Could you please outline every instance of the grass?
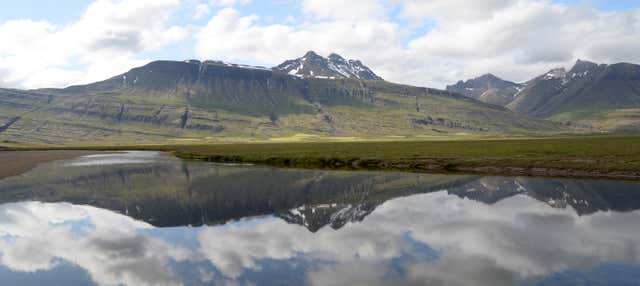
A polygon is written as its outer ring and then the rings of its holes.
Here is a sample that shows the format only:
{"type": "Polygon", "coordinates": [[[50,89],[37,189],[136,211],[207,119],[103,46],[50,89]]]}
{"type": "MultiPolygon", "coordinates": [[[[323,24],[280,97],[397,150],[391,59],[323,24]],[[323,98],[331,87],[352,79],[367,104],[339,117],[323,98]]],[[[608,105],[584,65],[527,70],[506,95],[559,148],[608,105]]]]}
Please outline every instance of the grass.
{"type": "MultiPolygon", "coordinates": [[[[640,178],[640,136],[627,137],[597,136],[591,137],[505,139],[465,140],[400,140],[348,142],[341,141],[325,142],[312,142],[205,144],[145,145],[113,146],[61,146],[55,148],[64,149],[105,150],[156,150],[172,152],[182,158],[224,162],[253,163],[287,167],[388,169],[418,171],[457,171],[519,175],[536,175],[640,178]]],[[[13,145],[12,149],[35,149],[32,147],[21,148],[13,145]]]]}
{"type": "MultiPolygon", "coordinates": [[[[275,138],[274,142],[287,141],[296,134],[308,134],[319,137],[344,139],[326,141],[348,141],[353,138],[381,138],[388,135],[405,137],[430,136],[505,136],[509,135],[532,136],[548,136],[577,131],[544,121],[518,116],[504,109],[451,95],[444,95],[438,92],[383,82],[367,82],[365,89],[360,81],[310,81],[309,92],[301,92],[305,81],[287,78],[285,86],[265,93],[264,87],[254,80],[247,81],[247,85],[229,85],[228,90],[208,90],[209,85],[196,86],[193,91],[179,84],[177,89],[163,89],[158,91],[114,88],[105,90],[99,89],[68,93],[61,91],[52,92],[53,96],[34,95],[28,92],[23,96],[15,96],[13,92],[0,90],[0,125],[37,107],[43,108],[25,115],[9,129],[0,133],[0,140],[6,140],[47,144],[92,144],[102,142],[139,144],[165,142],[170,145],[182,143],[167,141],[173,138],[184,138],[204,144],[225,143],[231,136],[240,139],[234,141],[275,138]],[[185,128],[181,127],[187,106],[189,110],[185,128]]],[[[315,141],[315,139],[300,138],[296,141],[315,141]]]]}
{"type": "Polygon", "coordinates": [[[457,141],[414,141],[303,143],[271,144],[244,144],[195,146],[181,146],[169,149],[176,152],[180,157],[226,161],[232,161],[300,166],[314,166],[347,165],[355,161],[412,161],[430,159],[435,163],[450,168],[458,166],[479,167],[489,166],[494,167],[511,167],[573,169],[590,170],[601,169],[623,171],[640,171],[640,137],[588,137],[586,138],[491,140],[457,141]]]}
{"type": "Polygon", "coordinates": [[[607,130],[615,132],[623,132],[627,130],[634,130],[637,134],[638,127],[637,127],[640,122],[640,109],[636,108],[629,108],[625,109],[604,109],[592,110],[594,109],[577,110],[560,113],[553,116],[550,119],[558,121],[570,121],[582,124],[586,124],[602,130],[607,130]]]}

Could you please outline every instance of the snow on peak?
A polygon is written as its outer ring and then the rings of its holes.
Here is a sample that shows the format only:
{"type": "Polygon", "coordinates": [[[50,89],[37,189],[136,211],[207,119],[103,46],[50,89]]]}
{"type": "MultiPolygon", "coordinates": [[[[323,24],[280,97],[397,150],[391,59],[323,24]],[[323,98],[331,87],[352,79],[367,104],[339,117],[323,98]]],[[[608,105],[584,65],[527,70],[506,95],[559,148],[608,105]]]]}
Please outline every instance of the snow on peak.
{"type": "Polygon", "coordinates": [[[548,80],[555,79],[564,79],[566,76],[566,71],[564,68],[560,68],[558,69],[554,69],[548,72],[544,75],[544,79],[548,80]]]}
{"type": "Polygon", "coordinates": [[[367,67],[357,60],[347,60],[335,53],[330,54],[328,58],[323,57],[310,50],[301,58],[286,61],[273,69],[277,71],[304,78],[316,78],[327,79],[346,78],[370,80],[384,80],[367,67]]]}

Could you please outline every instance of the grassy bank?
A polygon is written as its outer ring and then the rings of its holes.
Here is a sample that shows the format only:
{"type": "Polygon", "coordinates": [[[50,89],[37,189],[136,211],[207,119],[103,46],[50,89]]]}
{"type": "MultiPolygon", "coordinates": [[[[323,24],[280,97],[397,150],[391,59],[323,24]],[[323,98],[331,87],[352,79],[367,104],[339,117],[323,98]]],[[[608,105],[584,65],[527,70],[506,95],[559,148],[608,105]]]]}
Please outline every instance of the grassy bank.
{"type": "Polygon", "coordinates": [[[452,171],[495,174],[631,178],[640,178],[640,137],[601,137],[481,140],[461,141],[414,141],[352,142],[263,143],[199,145],[156,145],[134,146],[66,146],[57,148],[72,149],[113,150],[151,150],[170,151],[182,158],[220,162],[251,163],[288,167],[326,168],[386,169],[416,171],[452,171]]]}

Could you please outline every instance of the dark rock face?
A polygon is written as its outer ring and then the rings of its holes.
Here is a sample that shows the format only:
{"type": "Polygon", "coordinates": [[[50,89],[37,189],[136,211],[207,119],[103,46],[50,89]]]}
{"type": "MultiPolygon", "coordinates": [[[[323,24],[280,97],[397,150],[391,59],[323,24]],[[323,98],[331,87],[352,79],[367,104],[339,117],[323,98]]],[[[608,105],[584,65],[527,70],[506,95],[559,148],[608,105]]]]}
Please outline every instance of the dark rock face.
{"type": "Polygon", "coordinates": [[[370,69],[361,62],[357,60],[347,60],[337,54],[333,53],[327,58],[320,56],[311,50],[301,58],[286,61],[273,69],[276,71],[304,78],[342,79],[343,78],[369,80],[384,80],[378,76],[370,69]]]}
{"type": "Polygon", "coordinates": [[[206,109],[221,109],[248,115],[264,115],[298,113],[311,113],[313,109],[303,102],[319,102],[326,105],[343,104],[347,101],[354,101],[353,96],[362,97],[371,96],[372,92],[369,88],[355,82],[334,82],[303,80],[294,76],[273,71],[265,68],[237,65],[214,61],[202,62],[192,60],[184,62],[157,61],[105,81],[86,86],[72,87],[66,90],[77,92],[109,92],[115,90],[155,97],[169,97],[186,99],[187,103],[206,109]]]}
{"type": "Polygon", "coordinates": [[[572,70],[557,69],[540,76],[529,82],[525,88],[508,107],[516,112],[541,117],[547,117],[558,113],[579,110],[601,110],[640,107],[640,65],[622,63],[610,65],[603,64],[599,65],[591,62],[578,60],[572,70]]]}
{"type": "Polygon", "coordinates": [[[451,92],[459,93],[468,97],[473,98],[488,103],[504,106],[510,103],[524,87],[524,85],[515,83],[501,79],[492,74],[487,74],[480,77],[464,81],[460,81],[454,85],[447,86],[447,90],[451,92]]]}
{"type": "Polygon", "coordinates": [[[435,118],[428,116],[424,118],[416,118],[412,119],[412,123],[416,125],[420,125],[436,127],[443,127],[453,129],[457,129],[473,131],[478,132],[485,132],[490,131],[485,128],[477,127],[472,124],[465,122],[457,121],[453,121],[448,119],[442,118],[435,118]]]}

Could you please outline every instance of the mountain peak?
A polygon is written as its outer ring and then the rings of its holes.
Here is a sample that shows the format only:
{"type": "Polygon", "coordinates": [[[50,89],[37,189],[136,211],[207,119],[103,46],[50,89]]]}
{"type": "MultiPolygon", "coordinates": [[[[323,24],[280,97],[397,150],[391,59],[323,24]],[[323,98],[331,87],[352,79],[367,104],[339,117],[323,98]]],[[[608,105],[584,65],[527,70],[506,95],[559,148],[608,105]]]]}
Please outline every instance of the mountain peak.
{"type": "Polygon", "coordinates": [[[343,57],[335,53],[333,53],[329,55],[328,59],[334,61],[342,61],[342,62],[346,61],[343,57]]]}
{"type": "Polygon", "coordinates": [[[582,65],[580,64],[591,65],[598,65],[595,63],[590,61],[578,59],[576,62],[576,65],[582,65]]]}
{"type": "Polygon", "coordinates": [[[485,78],[498,79],[498,77],[491,73],[486,73],[488,74],[485,74],[479,77],[480,78],[485,78]]]}
{"type": "Polygon", "coordinates": [[[523,87],[522,85],[507,81],[500,78],[491,73],[488,73],[478,77],[464,81],[460,81],[454,85],[447,86],[448,91],[459,93],[468,97],[476,99],[485,102],[498,105],[507,105],[523,87]]]}
{"type": "Polygon", "coordinates": [[[490,82],[498,82],[505,81],[491,73],[488,73],[481,76],[474,79],[474,80],[490,82]]]}
{"type": "Polygon", "coordinates": [[[589,61],[585,61],[578,59],[572,69],[571,68],[570,73],[575,74],[587,72],[596,69],[598,66],[598,64],[589,61]]]}
{"type": "Polygon", "coordinates": [[[321,57],[318,54],[313,51],[308,51],[304,56],[303,58],[310,58],[321,57]]]}
{"type": "Polygon", "coordinates": [[[328,58],[323,57],[310,50],[303,57],[292,60],[289,60],[274,68],[274,70],[303,78],[315,78],[332,79],[345,78],[371,80],[384,80],[372,71],[359,60],[347,60],[335,53],[330,54],[328,58]]]}

